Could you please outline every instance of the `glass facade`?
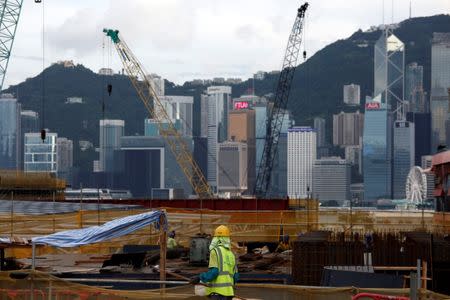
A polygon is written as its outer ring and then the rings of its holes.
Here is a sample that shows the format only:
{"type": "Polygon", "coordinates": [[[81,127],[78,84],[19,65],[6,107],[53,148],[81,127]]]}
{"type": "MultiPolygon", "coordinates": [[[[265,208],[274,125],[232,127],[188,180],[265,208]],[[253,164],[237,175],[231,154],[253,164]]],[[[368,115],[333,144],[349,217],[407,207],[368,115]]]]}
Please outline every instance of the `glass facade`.
{"type": "Polygon", "coordinates": [[[381,94],[381,102],[386,103],[393,108],[396,108],[404,100],[404,74],[405,48],[403,43],[393,34],[388,30],[386,30],[375,44],[374,55],[374,95],[378,95],[381,94]]]}
{"type": "Polygon", "coordinates": [[[410,112],[419,112],[423,113],[427,111],[425,100],[423,88],[423,66],[421,66],[416,63],[412,63],[407,65],[405,76],[405,100],[409,100],[410,112]]]}
{"type": "Polygon", "coordinates": [[[21,142],[20,135],[21,135],[20,126],[20,106],[16,99],[10,94],[3,94],[0,98],[0,169],[20,169],[21,142]]]}
{"type": "Polygon", "coordinates": [[[406,121],[396,121],[394,124],[394,141],[393,156],[394,160],[393,169],[393,199],[405,199],[406,197],[405,189],[407,176],[410,170],[414,165],[415,159],[414,123],[406,121]]]}
{"type": "MultiPolygon", "coordinates": [[[[158,136],[160,135],[158,123],[153,119],[145,119],[144,130],[144,136],[158,136]]],[[[173,124],[175,128],[179,131],[181,131],[182,126],[181,125],[181,120],[177,119],[179,120],[175,120],[173,124]]],[[[161,128],[167,129],[169,125],[167,124],[169,123],[163,123],[161,128]]]]}
{"type": "Polygon", "coordinates": [[[57,133],[46,132],[46,138],[43,142],[41,139],[40,133],[26,133],[24,140],[25,147],[24,148],[24,172],[47,172],[56,173],[58,169],[57,162],[57,133]]]}
{"type": "Polygon", "coordinates": [[[392,124],[391,117],[386,104],[374,101],[366,102],[366,111],[364,121],[363,148],[363,164],[364,168],[363,172],[364,182],[364,201],[366,205],[374,205],[376,200],[382,198],[386,198],[390,199],[392,195],[392,128],[390,124],[392,124]]]}
{"type": "MultiPolygon", "coordinates": [[[[160,100],[170,119],[180,133],[184,136],[192,136],[193,122],[193,97],[189,96],[161,96],[160,100]]],[[[158,110],[155,112],[158,113],[158,110]]]]}
{"type": "Polygon", "coordinates": [[[100,144],[100,171],[107,172],[113,172],[114,168],[114,151],[120,149],[120,139],[124,134],[124,120],[110,120],[106,119],[104,120],[100,120],[100,144]]]}

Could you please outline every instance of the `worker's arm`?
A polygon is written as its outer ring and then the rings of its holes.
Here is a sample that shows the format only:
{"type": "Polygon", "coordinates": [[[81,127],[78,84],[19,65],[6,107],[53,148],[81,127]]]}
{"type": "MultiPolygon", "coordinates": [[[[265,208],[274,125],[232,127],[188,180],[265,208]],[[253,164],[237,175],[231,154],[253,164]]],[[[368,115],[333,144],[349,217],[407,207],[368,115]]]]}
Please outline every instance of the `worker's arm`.
{"type": "Polygon", "coordinates": [[[218,276],[219,272],[219,265],[216,251],[214,250],[210,251],[209,267],[208,271],[200,274],[200,280],[203,282],[209,282],[213,280],[218,276]]]}

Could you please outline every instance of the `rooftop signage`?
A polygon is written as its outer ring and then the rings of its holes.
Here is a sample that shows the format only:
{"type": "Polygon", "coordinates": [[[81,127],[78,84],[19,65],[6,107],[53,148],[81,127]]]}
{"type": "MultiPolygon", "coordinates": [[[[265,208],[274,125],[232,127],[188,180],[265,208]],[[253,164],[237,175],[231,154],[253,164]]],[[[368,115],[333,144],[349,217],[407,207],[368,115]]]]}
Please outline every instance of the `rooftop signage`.
{"type": "Polygon", "coordinates": [[[367,102],[365,105],[365,109],[367,110],[371,110],[380,109],[381,107],[380,103],[378,102],[367,102]]]}
{"type": "Polygon", "coordinates": [[[234,109],[236,110],[245,109],[249,108],[249,103],[246,101],[238,101],[234,102],[234,109]]]}

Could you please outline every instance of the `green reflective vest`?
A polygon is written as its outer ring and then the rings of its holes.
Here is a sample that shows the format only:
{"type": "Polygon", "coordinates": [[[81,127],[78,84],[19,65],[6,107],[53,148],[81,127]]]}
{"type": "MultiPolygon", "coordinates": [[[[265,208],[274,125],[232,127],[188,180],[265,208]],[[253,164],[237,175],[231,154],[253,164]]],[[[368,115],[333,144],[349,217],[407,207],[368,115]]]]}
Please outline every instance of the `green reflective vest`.
{"type": "Polygon", "coordinates": [[[223,296],[234,296],[234,279],[233,277],[236,271],[236,266],[235,257],[232,251],[221,246],[220,246],[212,250],[216,252],[216,254],[218,261],[218,265],[219,273],[217,277],[208,284],[207,289],[207,295],[214,293],[219,294],[223,296]]]}

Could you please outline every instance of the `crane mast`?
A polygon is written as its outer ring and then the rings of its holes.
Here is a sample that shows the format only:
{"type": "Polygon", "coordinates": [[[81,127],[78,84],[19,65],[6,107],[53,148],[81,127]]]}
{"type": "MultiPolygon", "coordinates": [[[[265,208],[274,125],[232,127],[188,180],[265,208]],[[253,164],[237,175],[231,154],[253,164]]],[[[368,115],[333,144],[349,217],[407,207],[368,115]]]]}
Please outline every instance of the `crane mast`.
{"type": "Polygon", "coordinates": [[[277,152],[279,138],[284,117],[284,110],[286,109],[292,82],[300,49],[302,39],[301,35],[306,11],[309,3],[305,2],[297,11],[297,15],[289,37],[288,43],[286,49],[282,67],[277,86],[276,93],[272,108],[269,113],[266,125],[266,135],[264,148],[257,176],[255,188],[255,194],[259,197],[266,197],[269,189],[274,160],[277,152]]]}
{"type": "Polygon", "coordinates": [[[148,112],[151,118],[155,120],[159,127],[160,135],[164,138],[166,143],[174,155],[177,162],[199,198],[212,198],[213,196],[210,188],[201,170],[193,158],[186,143],[183,140],[180,134],[169,117],[167,112],[161,102],[142,66],[136,57],[129,48],[123,39],[119,38],[119,30],[105,29],[102,31],[112,39],[126,72],[131,82],[148,112]],[[169,124],[163,127],[163,123],[169,124]]]}

